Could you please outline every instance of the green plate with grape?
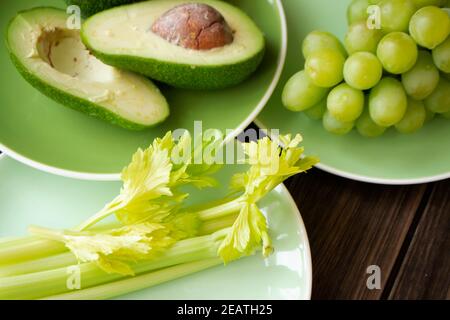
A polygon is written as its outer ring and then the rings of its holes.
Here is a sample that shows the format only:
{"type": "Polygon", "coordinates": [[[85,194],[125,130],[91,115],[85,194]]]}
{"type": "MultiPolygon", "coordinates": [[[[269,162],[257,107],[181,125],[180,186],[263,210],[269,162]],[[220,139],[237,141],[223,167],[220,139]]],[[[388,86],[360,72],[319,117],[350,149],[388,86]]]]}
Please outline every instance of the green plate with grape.
{"type": "Polygon", "coordinates": [[[437,4],[444,7],[444,0],[399,0],[371,1],[359,0],[351,14],[353,33],[345,40],[348,28],[347,10],[352,1],[316,0],[284,0],[287,15],[289,38],[287,61],[279,86],[266,108],[257,119],[258,126],[268,129],[278,129],[282,132],[301,132],[305,138],[305,146],[309,154],[320,156],[321,162],[317,167],[334,174],[356,180],[382,184],[414,184],[450,178],[450,123],[448,119],[450,107],[448,75],[441,70],[449,67],[449,51],[448,24],[442,9],[419,9],[416,4],[437,4]],[[322,45],[329,47],[319,53],[312,53],[315,41],[310,39],[306,50],[308,59],[305,66],[303,40],[314,30],[324,31],[335,35],[343,44],[323,40],[322,45]],[[382,31],[375,31],[361,35],[357,29],[364,28],[368,20],[366,10],[368,2],[378,3],[381,14],[391,18],[380,19],[382,31]],[[290,99],[298,97],[307,84],[331,88],[327,89],[310,90],[297,101],[297,105],[289,108],[308,112],[293,112],[282,106],[290,99]],[[290,81],[291,92],[282,94],[286,84],[295,73],[298,80],[290,81]],[[435,28],[429,28],[423,17],[433,21],[435,28]],[[337,78],[333,73],[333,68],[344,71],[337,78]],[[315,107],[307,109],[314,99],[322,103],[314,102],[315,107]],[[433,47],[439,47],[439,53],[431,53],[433,47]],[[409,31],[410,20],[415,20],[411,31],[409,31]],[[437,112],[431,121],[431,110],[437,112]],[[417,103],[411,96],[424,101],[417,103]],[[344,59],[338,57],[340,52],[345,55],[344,59]],[[352,59],[347,59],[348,50],[352,59]]]}

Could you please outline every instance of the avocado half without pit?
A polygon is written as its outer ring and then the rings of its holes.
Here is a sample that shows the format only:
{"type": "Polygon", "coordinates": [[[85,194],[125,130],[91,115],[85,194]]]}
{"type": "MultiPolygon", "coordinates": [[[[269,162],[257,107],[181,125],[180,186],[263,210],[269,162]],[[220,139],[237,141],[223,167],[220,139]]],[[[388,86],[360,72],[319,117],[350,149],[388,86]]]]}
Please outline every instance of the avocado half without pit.
{"type": "Polygon", "coordinates": [[[264,56],[265,42],[263,34],[252,20],[238,8],[224,1],[206,0],[191,2],[176,0],[153,0],[114,8],[94,15],[84,23],[81,32],[83,41],[96,57],[109,65],[139,73],[151,78],[178,88],[197,89],[218,89],[237,85],[250,76],[259,66],[264,56]]]}
{"type": "Polygon", "coordinates": [[[151,81],[144,77],[106,65],[90,53],[81,40],[79,30],[71,30],[66,27],[68,17],[64,11],[52,8],[37,8],[19,13],[10,23],[7,34],[7,43],[12,60],[25,79],[47,96],[66,106],[125,128],[137,130],[153,126],[165,120],[169,114],[169,108],[165,98],[151,81]]]}

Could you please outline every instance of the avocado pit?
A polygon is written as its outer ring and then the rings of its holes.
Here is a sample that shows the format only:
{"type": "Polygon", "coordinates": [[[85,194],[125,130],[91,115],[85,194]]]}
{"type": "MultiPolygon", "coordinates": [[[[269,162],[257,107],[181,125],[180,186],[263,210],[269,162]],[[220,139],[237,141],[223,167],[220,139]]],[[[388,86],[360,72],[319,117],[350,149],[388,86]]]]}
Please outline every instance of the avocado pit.
{"type": "Polygon", "coordinates": [[[208,5],[199,3],[190,3],[177,6],[164,13],[160,18],[156,20],[152,27],[152,31],[164,39],[172,43],[187,49],[200,50],[208,50],[225,46],[233,42],[234,39],[233,32],[221,13],[214,8],[208,5]]]}

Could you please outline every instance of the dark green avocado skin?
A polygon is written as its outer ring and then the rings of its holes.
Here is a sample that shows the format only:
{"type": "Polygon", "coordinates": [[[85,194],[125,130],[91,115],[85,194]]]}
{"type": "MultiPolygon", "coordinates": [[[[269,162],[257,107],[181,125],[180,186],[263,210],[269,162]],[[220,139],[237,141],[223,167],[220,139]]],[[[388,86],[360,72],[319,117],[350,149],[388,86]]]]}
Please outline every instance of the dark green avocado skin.
{"type": "Polygon", "coordinates": [[[65,0],[67,5],[76,5],[80,7],[82,16],[84,17],[88,17],[97,13],[108,9],[114,7],[122,5],[134,3],[144,1],[142,0],[65,0]]]}
{"type": "Polygon", "coordinates": [[[173,63],[163,62],[155,59],[132,56],[109,54],[97,51],[90,45],[89,41],[82,31],[81,33],[82,41],[95,56],[106,64],[119,68],[132,71],[146,76],[150,78],[170,85],[174,87],[183,89],[206,90],[210,90],[221,89],[234,86],[244,81],[254,72],[262,62],[265,52],[264,48],[252,57],[248,59],[232,65],[197,66],[195,68],[190,65],[179,63],[173,63]]]}
{"type": "Polygon", "coordinates": [[[253,73],[254,73],[260,64],[264,56],[264,51],[260,52],[251,58],[234,65],[229,65],[205,67],[195,67],[195,69],[189,65],[163,62],[153,59],[135,57],[131,56],[111,55],[106,54],[90,49],[96,57],[106,64],[145,75],[150,78],[170,85],[177,88],[199,90],[209,90],[222,89],[238,85],[249,77],[253,73]]]}

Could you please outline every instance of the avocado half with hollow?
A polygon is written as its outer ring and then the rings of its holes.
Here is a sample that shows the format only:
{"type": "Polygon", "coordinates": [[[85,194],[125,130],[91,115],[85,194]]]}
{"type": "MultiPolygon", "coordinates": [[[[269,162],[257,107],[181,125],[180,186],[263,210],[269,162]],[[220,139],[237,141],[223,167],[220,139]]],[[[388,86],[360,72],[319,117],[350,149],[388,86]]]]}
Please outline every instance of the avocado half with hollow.
{"type": "Polygon", "coordinates": [[[177,0],[154,0],[114,8],[94,15],[83,24],[81,34],[84,43],[98,58],[107,64],[137,72],[175,87],[193,89],[217,89],[235,85],[246,79],[257,69],[263,58],[265,49],[265,42],[263,34],[252,20],[239,9],[226,2],[211,0],[201,0],[194,3],[177,0]]]}
{"type": "Polygon", "coordinates": [[[52,8],[37,8],[21,12],[11,21],[7,33],[7,43],[13,63],[26,80],[36,88],[49,97],[66,106],[128,129],[138,130],[153,126],[165,120],[169,114],[169,108],[165,98],[151,81],[144,77],[106,65],[93,56],[87,49],[81,41],[79,30],[72,30],[65,27],[68,17],[64,11],[52,8]]]}

